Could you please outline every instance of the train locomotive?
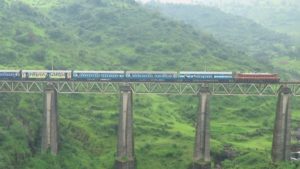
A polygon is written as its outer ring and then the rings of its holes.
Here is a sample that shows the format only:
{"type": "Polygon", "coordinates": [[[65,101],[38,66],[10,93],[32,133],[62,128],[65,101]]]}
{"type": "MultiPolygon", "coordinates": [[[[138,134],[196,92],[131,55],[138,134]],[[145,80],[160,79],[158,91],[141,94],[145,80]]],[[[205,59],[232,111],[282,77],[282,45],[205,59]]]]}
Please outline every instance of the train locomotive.
{"type": "Polygon", "coordinates": [[[53,80],[94,81],[129,81],[172,82],[213,82],[211,83],[219,82],[226,83],[230,82],[243,83],[276,83],[280,82],[280,78],[278,74],[272,73],[252,73],[218,72],[190,71],[182,71],[178,72],[174,71],[91,71],[69,70],[0,70],[0,80],[53,80]]]}

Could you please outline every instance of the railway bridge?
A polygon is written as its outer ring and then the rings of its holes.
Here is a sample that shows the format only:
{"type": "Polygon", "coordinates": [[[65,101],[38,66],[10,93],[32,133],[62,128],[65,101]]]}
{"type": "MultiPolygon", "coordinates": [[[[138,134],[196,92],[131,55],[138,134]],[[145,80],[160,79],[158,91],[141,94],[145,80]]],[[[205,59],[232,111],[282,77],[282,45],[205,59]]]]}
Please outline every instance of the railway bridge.
{"type": "Polygon", "coordinates": [[[291,133],[290,129],[291,117],[291,109],[290,105],[292,96],[300,96],[300,82],[260,83],[216,83],[168,82],[123,82],[101,81],[68,81],[64,80],[56,81],[49,81],[43,80],[39,81],[27,80],[22,81],[18,80],[0,80],[0,93],[44,93],[44,109],[43,118],[42,141],[41,150],[45,151],[49,150],[55,156],[58,152],[58,114],[57,105],[58,99],[57,94],[79,93],[86,94],[120,94],[120,105],[117,144],[116,169],[135,169],[135,163],[133,129],[133,112],[132,108],[133,102],[132,98],[134,94],[146,94],[183,95],[193,95],[199,97],[199,103],[198,114],[195,137],[195,142],[193,158],[191,160],[194,169],[210,168],[210,118],[209,103],[211,95],[225,95],[248,96],[274,96],[278,97],[273,135],[272,152],[272,158],[274,162],[279,161],[289,160],[290,152],[291,133]]]}

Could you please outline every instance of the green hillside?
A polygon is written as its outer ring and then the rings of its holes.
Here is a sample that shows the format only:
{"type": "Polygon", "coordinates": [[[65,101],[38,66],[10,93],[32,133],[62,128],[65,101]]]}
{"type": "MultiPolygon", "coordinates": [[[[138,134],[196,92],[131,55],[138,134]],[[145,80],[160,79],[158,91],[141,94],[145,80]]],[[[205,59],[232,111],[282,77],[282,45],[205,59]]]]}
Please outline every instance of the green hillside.
{"type": "Polygon", "coordinates": [[[280,72],[286,71],[294,75],[292,78],[299,78],[299,71],[296,66],[299,66],[300,46],[290,37],[285,34],[280,34],[270,30],[249,19],[226,13],[216,8],[194,5],[185,5],[163,4],[153,3],[148,5],[148,7],[159,11],[170,18],[183,22],[208,33],[213,34],[215,38],[233,47],[246,52],[250,56],[254,58],[259,62],[262,62],[267,65],[280,72]],[[292,63],[294,66],[291,67],[292,63]]]}
{"type": "MultiPolygon", "coordinates": [[[[167,19],[158,13],[142,7],[131,1],[81,0],[56,0],[40,1],[36,0],[6,1],[1,0],[0,5],[0,69],[40,69],[51,68],[53,62],[56,69],[117,70],[202,70],[215,70],[238,71],[272,71],[269,66],[257,62],[238,50],[218,41],[208,34],[202,32],[189,25],[167,19]]],[[[0,169],[112,169],[115,157],[119,99],[117,95],[81,95],[77,94],[67,95],[59,94],[60,151],[59,155],[55,157],[49,154],[40,154],[40,137],[43,102],[41,94],[9,94],[1,93],[0,103],[0,169]]],[[[213,96],[211,103],[211,126],[212,136],[211,140],[213,161],[214,165],[222,163],[223,168],[297,168],[296,164],[285,163],[279,164],[271,164],[270,154],[276,98],[234,97],[213,96]]],[[[179,169],[187,168],[191,162],[194,142],[194,131],[198,99],[197,97],[179,96],[139,95],[134,97],[134,124],[137,164],[137,169],[179,169]]],[[[297,128],[296,122],[300,114],[300,109],[297,99],[293,99],[293,131],[297,128]]]]}
{"type": "Polygon", "coordinates": [[[243,1],[239,1],[229,0],[218,3],[216,3],[221,1],[215,0],[197,0],[201,3],[213,2],[211,5],[216,6],[225,11],[233,14],[246,17],[255,21],[263,25],[271,30],[275,30],[275,31],[287,34],[295,38],[295,39],[299,39],[300,35],[299,31],[300,27],[300,19],[299,21],[300,13],[300,4],[298,0],[259,0],[243,1]]]}
{"type": "Polygon", "coordinates": [[[213,70],[224,70],[226,67],[238,70],[246,68],[251,69],[248,65],[254,65],[250,62],[241,60],[245,55],[228,48],[226,46],[219,43],[210,36],[195,30],[192,27],[174,22],[161,17],[156,13],[144,11],[145,9],[139,8],[134,5],[118,3],[98,3],[98,1],[89,1],[90,3],[83,4],[78,2],[67,5],[52,8],[45,14],[38,9],[34,8],[24,3],[14,3],[9,6],[5,6],[1,13],[6,15],[1,17],[2,30],[1,49],[2,56],[1,63],[6,66],[24,68],[28,68],[28,65],[38,68],[50,68],[53,60],[56,68],[82,69],[147,69],[160,70],[164,69],[179,70],[204,70],[204,62],[207,62],[207,68],[213,70]],[[233,66],[231,59],[243,62],[240,67],[233,66]],[[10,18],[10,23],[6,18],[10,18]],[[79,59],[82,63],[78,64],[79,59]]]}

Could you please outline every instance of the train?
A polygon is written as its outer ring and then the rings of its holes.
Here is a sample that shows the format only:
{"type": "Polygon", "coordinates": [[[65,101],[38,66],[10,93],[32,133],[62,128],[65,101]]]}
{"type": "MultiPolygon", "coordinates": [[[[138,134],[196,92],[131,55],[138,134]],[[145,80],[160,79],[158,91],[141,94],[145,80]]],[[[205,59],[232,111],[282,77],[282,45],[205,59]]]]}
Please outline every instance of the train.
{"type": "Polygon", "coordinates": [[[129,71],[91,71],[69,70],[0,70],[0,80],[54,80],[62,80],[85,81],[143,81],[166,82],[225,82],[248,83],[276,83],[280,82],[280,78],[278,74],[274,73],[251,73],[229,72],[221,72],[191,71],[129,71]]]}

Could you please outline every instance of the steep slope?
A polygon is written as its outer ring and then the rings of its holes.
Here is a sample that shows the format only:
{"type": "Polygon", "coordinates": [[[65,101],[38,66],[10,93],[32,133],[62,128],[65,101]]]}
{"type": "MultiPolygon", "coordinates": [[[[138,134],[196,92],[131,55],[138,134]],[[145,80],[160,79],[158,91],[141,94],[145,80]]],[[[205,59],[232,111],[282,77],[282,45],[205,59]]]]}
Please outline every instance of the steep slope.
{"type": "Polygon", "coordinates": [[[272,30],[287,34],[294,37],[299,38],[300,34],[299,31],[300,27],[300,23],[299,19],[300,15],[300,2],[297,0],[257,0],[241,1],[229,0],[225,1],[213,0],[197,0],[197,2],[205,5],[217,7],[229,13],[241,16],[247,17],[263,25],[272,30]]]}
{"type": "MultiPolygon", "coordinates": [[[[190,26],[169,20],[158,13],[150,11],[139,6],[132,2],[96,0],[66,0],[62,1],[54,0],[45,1],[31,0],[0,2],[0,57],[1,68],[33,68],[37,69],[50,68],[53,62],[56,69],[99,69],[114,70],[118,69],[181,70],[203,70],[205,66],[209,70],[265,71],[270,69],[256,62],[243,53],[222,44],[210,36],[199,31],[190,26]]],[[[80,95],[76,94],[68,95],[59,95],[60,152],[57,157],[40,153],[40,130],[43,107],[42,94],[1,94],[0,101],[0,169],[104,169],[113,168],[116,148],[116,133],[118,117],[118,96],[80,95]]],[[[191,161],[194,141],[194,127],[198,101],[197,97],[144,95],[134,97],[134,109],[136,152],[138,164],[138,169],[162,169],[187,168],[191,161]]],[[[252,162],[257,162],[256,166],[270,168],[270,159],[269,152],[271,144],[275,99],[256,98],[224,97],[212,97],[212,153],[215,164],[227,158],[224,164],[225,168],[229,168],[239,161],[241,168],[251,168],[252,162]],[[230,159],[236,156],[240,157],[235,161],[230,159]],[[226,154],[233,151],[234,156],[226,154]]],[[[299,117],[299,111],[293,113],[299,117]]]]}
{"type": "MultiPolygon", "coordinates": [[[[130,68],[141,69],[155,69],[159,70],[163,69],[190,70],[204,69],[204,57],[207,64],[208,69],[214,70],[219,69],[224,69],[224,65],[232,65],[230,60],[237,60],[245,55],[230,49],[218,42],[208,35],[196,31],[191,27],[173,22],[160,17],[156,13],[145,12],[131,4],[123,5],[120,3],[110,4],[102,3],[98,4],[97,1],[89,1],[97,4],[89,3],[83,4],[79,2],[64,6],[51,9],[48,13],[44,15],[30,8],[30,6],[23,3],[15,3],[3,8],[3,13],[6,12],[6,16],[1,18],[2,27],[5,28],[2,32],[3,37],[13,37],[9,39],[3,39],[2,62],[8,66],[26,68],[29,63],[34,63],[40,67],[50,68],[53,60],[56,68],[71,68],[75,69],[83,66],[89,69],[126,69],[130,68]],[[74,64],[75,60],[80,60],[82,64],[74,64]],[[7,18],[11,18],[12,22],[7,22],[7,18]],[[12,48],[17,48],[18,50],[11,51],[12,48]],[[11,12],[12,8],[17,11],[11,12]],[[22,55],[25,60],[20,59],[22,55]],[[194,62],[187,62],[192,59],[194,62]]],[[[249,65],[254,65],[249,61],[240,64],[249,65]]]]}
{"type": "MultiPolygon", "coordinates": [[[[292,74],[296,72],[299,74],[297,67],[287,67],[284,65],[292,65],[291,61],[295,62],[295,58],[298,58],[300,53],[300,47],[298,47],[293,39],[286,35],[277,33],[269,30],[256,23],[251,20],[225,13],[216,8],[213,8],[196,5],[178,5],[153,3],[148,6],[159,11],[160,11],[165,15],[173,19],[189,24],[206,32],[211,33],[220,41],[225,42],[231,46],[246,52],[250,56],[251,56],[275,69],[279,69],[278,72],[282,72],[284,70],[292,74]],[[279,64],[285,60],[288,64],[279,64]]],[[[299,65],[299,61],[296,61],[295,65],[299,65]]],[[[293,78],[296,78],[295,74],[293,78]]]]}

